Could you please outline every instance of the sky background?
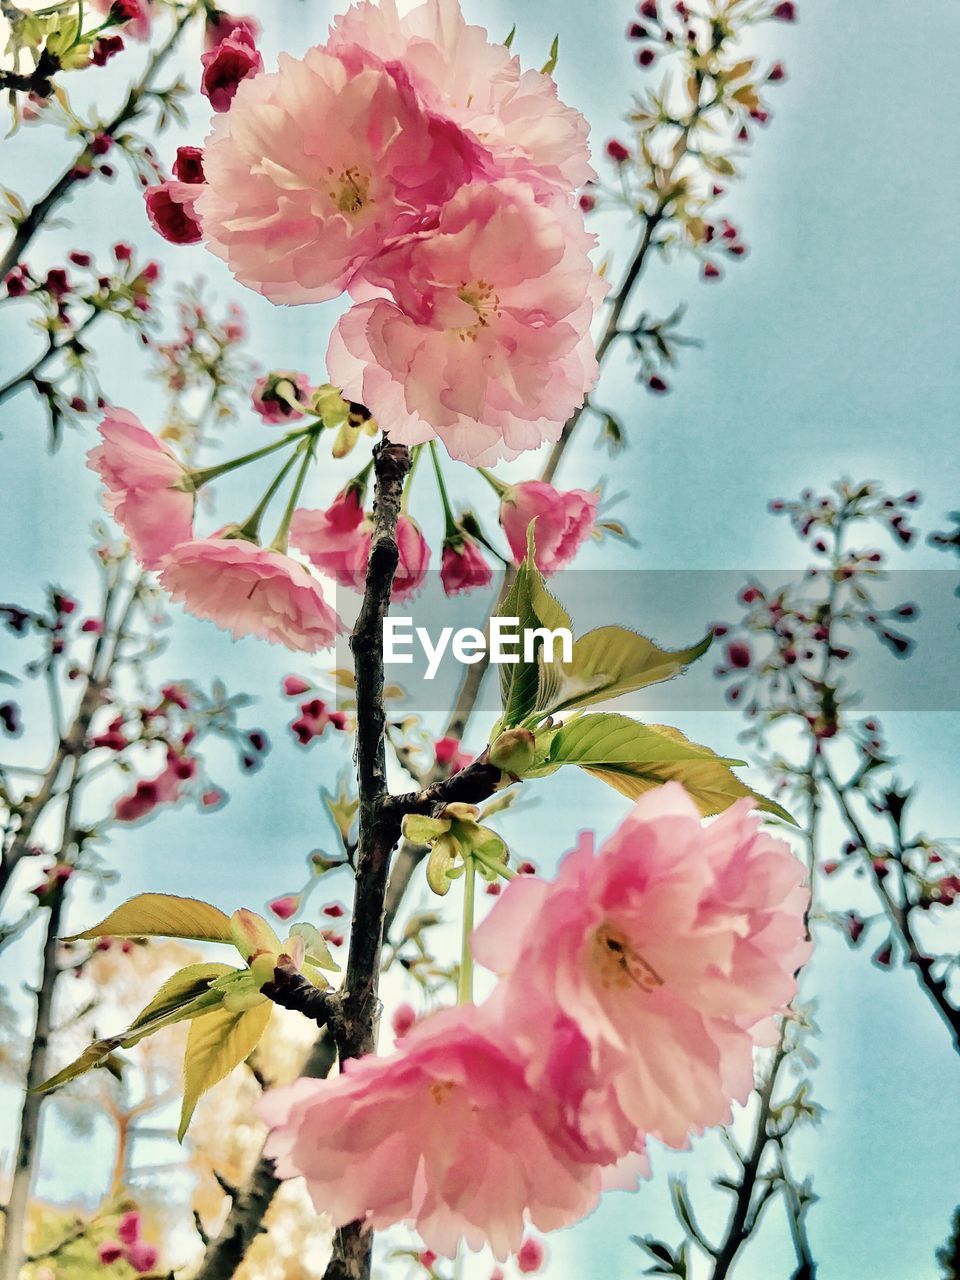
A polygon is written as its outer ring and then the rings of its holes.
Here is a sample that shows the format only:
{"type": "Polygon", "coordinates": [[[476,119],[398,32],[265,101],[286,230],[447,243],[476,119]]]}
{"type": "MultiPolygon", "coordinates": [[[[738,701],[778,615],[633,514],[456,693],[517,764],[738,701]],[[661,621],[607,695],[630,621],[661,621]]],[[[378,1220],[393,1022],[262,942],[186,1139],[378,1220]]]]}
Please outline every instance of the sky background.
{"type": "MultiPolygon", "coordinates": [[[[606,370],[600,398],[620,410],[631,440],[607,489],[629,495],[616,510],[640,546],[587,547],[576,568],[727,571],[732,588],[747,571],[796,569],[804,560],[788,524],[766,514],[766,501],[848,476],[924,493],[919,523],[928,532],[960,505],[955,304],[960,280],[955,214],[960,204],[960,159],[952,109],[960,10],[954,0],[905,7],[893,0],[806,0],[798,26],[768,26],[751,38],[751,52],[787,62],[789,80],[770,92],[775,120],[757,138],[728,208],[751,248],[717,286],[700,284],[694,263],[654,264],[639,305],[661,316],[685,302],[684,331],[703,343],[682,353],[669,397],[650,398],[621,351],[606,370]]],[[[824,1121],[795,1144],[794,1172],[812,1172],[819,1200],[807,1222],[823,1280],[937,1280],[934,1250],[945,1237],[957,1198],[960,1079],[946,1033],[907,972],[881,973],[832,934],[822,934],[803,991],[817,1002],[815,1096],[825,1109],[824,1121]]],[[[266,726],[275,749],[255,779],[239,779],[228,751],[217,754],[214,775],[233,793],[230,805],[201,819],[188,807],[116,836],[109,854],[123,875],[110,900],[148,889],[191,893],[227,908],[260,903],[299,886],[310,849],[334,846],[316,795],[319,784],[333,786],[345,756],[327,741],[304,752],[290,742],[277,682],[289,670],[323,672],[249,639],[239,644],[177,611],[159,673],[208,681],[216,674],[259,697],[248,722],[266,726]]],[[[3,559],[0,597],[31,604],[47,580],[91,599],[88,526],[98,510],[95,478],[83,467],[93,425],[68,433],[60,450],[50,457],[41,412],[28,394],[0,407],[3,559]]],[[[261,367],[299,367],[322,382],[323,352],[338,306],[279,310],[233,283],[222,265],[198,248],[174,251],[151,234],[133,185],[124,177],[109,188],[87,183],[28,257],[35,270],[59,264],[72,246],[106,253],[119,236],[163,260],[169,280],[206,276],[217,299],[241,302],[250,319],[252,353],[261,367]]],[[[540,65],[559,30],[561,95],[585,111],[597,150],[617,133],[639,77],[623,34],[633,6],[614,0],[588,5],[562,0],[463,0],[466,14],[502,37],[517,22],[516,50],[526,65],[540,65]]],[[[922,779],[916,819],[934,836],[960,829],[960,717],[939,663],[922,647],[909,666],[872,658],[885,724],[907,780],[922,779]],[[945,696],[886,712],[904,679],[923,689],[924,665],[945,696]]],[[[552,1239],[553,1275],[634,1276],[644,1264],[629,1234],[679,1235],[669,1214],[666,1171],[681,1173],[702,1190],[718,1167],[717,1142],[708,1138],[680,1156],[654,1152],[654,1179],[636,1195],[611,1194],[589,1222],[552,1239]]],[[[606,834],[627,805],[598,782],[553,778],[502,826],[513,847],[548,869],[584,825],[606,834]]],[[[131,339],[105,329],[98,348],[106,392],[154,428],[162,426],[163,401],[131,339]]],[[[322,40],[335,6],[316,0],[258,4],[266,60],[322,40]]],[[[25,132],[4,144],[3,181],[30,198],[60,169],[61,151],[48,132],[25,132]]],[[[95,1142],[75,1161],[68,1133],[52,1125],[40,1190],[52,1196],[83,1196],[95,1160],[110,1158],[95,1142]]],[[[676,707],[673,722],[722,753],[736,753],[741,721],[708,686],[702,705],[676,707]]],[[[736,1272],[737,1280],[785,1280],[793,1264],[789,1240],[777,1207],[736,1272]]],[[[561,485],[590,487],[612,471],[587,429],[558,474],[561,485]]],[[[0,307],[0,360],[7,375],[34,350],[21,307],[0,307]]],[[[667,644],[689,643],[717,614],[688,601],[649,630],[667,644]]],[[[931,643],[945,653],[956,637],[957,602],[944,589],[931,643]]],[[[947,558],[922,544],[892,562],[912,574],[949,569],[947,558]]],[[[260,473],[220,489],[221,511],[246,512],[260,473]]],[[[3,954],[6,983],[30,980],[30,942],[3,954]]],[[[182,139],[167,134],[160,154],[169,161],[177,140],[201,141],[207,113],[195,102],[182,139]]],[[[354,468],[349,463],[316,483],[309,504],[322,506],[354,468]]],[[[636,603],[617,589],[606,621],[643,622],[636,603]]],[[[0,1093],[0,1150],[8,1153],[14,1132],[13,1096],[0,1093]]],[[[695,1200],[706,1228],[721,1224],[723,1197],[707,1192],[695,1200]]],[[[230,431],[238,452],[262,440],[251,413],[230,431]]],[[[427,484],[411,507],[438,545],[427,484]]],[[[106,102],[117,87],[116,66],[89,77],[106,102]]],[[[612,219],[600,219],[604,250],[629,244],[612,219]]],[[[481,499],[465,467],[451,479],[458,496],[481,499]]],[[[178,65],[195,85],[198,49],[188,45],[178,65]]],[[[0,636],[0,669],[19,661],[16,646],[0,636]]],[[[73,919],[101,911],[79,897],[73,919]]]]}

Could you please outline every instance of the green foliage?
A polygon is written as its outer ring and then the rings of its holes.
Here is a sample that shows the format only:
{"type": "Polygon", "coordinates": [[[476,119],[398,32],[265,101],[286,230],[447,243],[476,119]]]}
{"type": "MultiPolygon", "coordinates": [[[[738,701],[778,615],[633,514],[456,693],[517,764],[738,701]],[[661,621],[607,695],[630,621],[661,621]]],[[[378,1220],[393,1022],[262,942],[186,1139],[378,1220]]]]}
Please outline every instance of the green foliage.
{"type": "MultiPolygon", "coordinates": [[[[575,639],[569,661],[545,661],[542,643],[536,650],[536,661],[501,665],[501,692],[503,712],[490,737],[492,749],[510,732],[533,731],[535,740],[530,764],[510,771],[527,778],[545,777],[565,765],[577,765],[632,800],[669,781],[678,781],[685,787],[705,817],[723,811],[738,799],[749,795],[759,808],[792,823],[790,815],[776,803],[749,789],[731,770],[744,761],[720,757],[708,748],[692,742],[671,726],[644,724],[620,713],[581,714],[584,707],[607,702],[676,676],[705,654],[712,642],[712,633],[686,649],[667,650],[623,626],[603,626],[575,639]],[[559,725],[554,716],[567,715],[559,725]]],[[[527,553],[502,607],[504,616],[518,617],[521,631],[571,629],[569,614],[548,590],[535,562],[534,524],[530,524],[527,553]]]]}
{"type": "Polygon", "coordinates": [[[234,945],[245,963],[244,968],[205,962],[188,965],[170,977],[128,1027],[117,1034],[95,1041],[77,1058],[38,1087],[44,1091],[57,1088],[93,1068],[107,1067],[118,1072],[117,1050],[132,1048],[145,1038],[171,1025],[190,1020],[184,1064],[184,1096],[178,1138],[183,1139],[200,1096],[249,1057],[265,1032],[274,1006],[261,989],[274,978],[277,965],[292,966],[320,990],[329,985],[322,971],[340,971],[318,929],[308,924],[297,924],[283,943],[266,919],[244,908],[229,916],[207,902],[170,895],[142,894],[121,905],[98,924],[72,937],[71,941],[116,937],[165,936],[234,945]]]}

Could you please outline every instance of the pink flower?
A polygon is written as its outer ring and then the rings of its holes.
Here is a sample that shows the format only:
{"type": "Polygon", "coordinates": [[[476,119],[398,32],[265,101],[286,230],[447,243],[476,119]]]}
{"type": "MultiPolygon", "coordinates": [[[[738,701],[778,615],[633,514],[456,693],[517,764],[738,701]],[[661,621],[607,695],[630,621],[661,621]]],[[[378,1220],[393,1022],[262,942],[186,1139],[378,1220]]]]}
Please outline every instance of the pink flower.
{"type": "Polygon", "coordinates": [[[146,568],[155,570],[174,547],[192,537],[194,494],[172,487],[185,478],[185,470],[171,451],[142,425],[135,415],[123,409],[109,409],[99,427],[102,443],[87,454],[88,465],[99,473],[105,485],[104,505],[126,533],[134,553],[146,568]]]}
{"type": "Polygon", "coordinates": [[[291,406],[288,401],[277,394],[277,384],[288,383],[293,388],[295,398],[302,403],[308,400],[312,390],[309,380],[305,374],[288,371],[276,371],[257,379],[252,391],[252,403],[254,409],[265,423],[272,425],[293,422],[302,419],[304,415],[302,411],[291,406]]]}
{"type": "Polygon", "coordinates": [[[521,72],[519,60],[503,45],[490,43],[485,29],[466,24],[458,0],[428,0],[401,18],[394,0],[357,3],[334,21],[328,48],[344,59],[373,56],[389,66],[399,62],[426,106],[468,132],[489,155],[494,174],[520,178],[540,192],[561,192],[566,195],[596,176],[589,163],[588,127],[581,114],[560,102],[553,79],[535,70],[521,72]]]}
{"type": "MultiPolygon", "coordinates": [[[[290,530],[290,543],[304,553],[317,568],[334,577],[339,584],[360,592],[364,590],[372,537],[373,521],[363,516],[360,494],[348,486],[327,511],[300,509],[294,512],[290,530]]],[[[396,533],[400,557],[394,580],[392,597],[395,602],[408,599],[422,586],[429,565],[430,549],[418,526],[411,518],[401,515],[398,521],[396,533]]]]}
{"type": "Polygon", "coordinates": [[[481,962],[507,975],[489,1002],[526,1061],[532,1088],[557,1092],[588,1148],[616,1153],[632,1127],[674,1146],[684,1146],[690,1133],[728,1120],[731,1100],[745,1101],[753,1085],[753,1047],[768,1042],[772,1015],[785,1007],[796,990],[795,972],[810,953],[804,934],[804,910],[809,900],[801,866],[784,843],[763,832],[744,799],[704,826],[692,801],[678,784],[670,783],[642,799],[596,856],[588,838],[564,861],[554,884],[527,877],[512,880],[474,936],[474,952],[481,962]]]}
{"type": "Polygon", "coordinates": [[[269,910],[281,920],[287,920],[294,916],[300,909],[300,900],[299,895],[290,894],[279,897],[269,903],[269,910]]]}
{"type": "Polygon", "coordinates": [[[156,1267],[158,1259],[158,1250],[154,1245],[139,1241],[127,1247],[124,1253],[125,1259],[135,1272],[142,1274],[153,1271],[156,1267]]]}
{"type": "Polygon", "coordinates": [[[332,724],[335,729],[342,731],[346,728],[347,721],[345,713],[338,711],[328,711],[326,704],[320,698],[313,698],[301,704],[301,716],[290,724],[290,728],[302,746],[308,745],[316,737],[322,736],[327,726],[332,724]]]}
{"type": "Polygon", "coordinates": [[[298,509],[294,512],[290,529],[290,543],[306,555],[317,568],[341,582],[345,576],[352,583],[360,528],[364,521],[362,492],[353,486],[346,486],[327,510],[298,509]]]}
{"type": "Polygon", "coordinates": [[[253,16],[235,16],[220,10],[215,9],[207,12],[204,33],[204,52],[211,52],[223,41],[234,34],[239,28],[245,28],[252,44],[261,35],[261,26],[253,16]]]}
{"type": "Polygon", "coordinates": [[[180,182],[190,185],[197,185],[204,182],[203,161],[203,154],[200,148],[193,146],[181,146],[177,148],[176,158],[172,167],[173,177],[180,182]]]}
{"type": "Polygon", "coordinates": [[[101,1244],[98,1249],[98,1258],[102,1265],[111,1265],[121,1259],[124,1255],[124,1249],[122,1245],[115,1241],[108,1241],[101,1244]]]}
{"type": "Polygon", "coordinates": [[[181,245],[200,242],[202,231],[193,211],[195,199],[203,187],[198,184],[174,180],[168,180],[150,187],[143,193],[148,219],[155,230],[168,242],[181,245]]]}
{"type": "Polygon", "coordinates": [[[207,188],[196,204],[210,250],[225,260],[240,281],[278,303],[300,303],[335,298],[374,254],[394,237],[415,229],[481,166],[481,156],[456,129],[425,114],[410,87],[379,66],[351,66],[315,47],[302,60],[281,55],[278,71],[243,81],[229,112],[216,119],[203,151],[207,188]]]}
{"type": "Polygon", "coordinates": [[[358,1218],[376,1230],[405,1220],[415,1226],[428,1249],[452,1258],[462,1237],[473,1250],[488,1244],[501,1260],[521,1247],[526,1215],[543,1232],[579,1219],[595,1203],[599,1180],[591,1167],[574,1161],[554,1136],[550,1099],[531,1096],[520,1064],[485,1031],[475,1006],[464,1006],[429,1017],[407,1033],[397,1054],[347,1061],[339,1077],[320,1081],[304,1080],[267,1094],[258,1107],[270,1130],[265,1153],[276,1160],[280,1178],[303,1175],[318,1210],[329,1214],[335,1227],[358,1218]]]}
{"type": "Polygon", "coordinates": [[[295,697],[309,691],[312,686],[301,677],[292,674],[284,677],[282,684],[282,690],[285,696],[291,697],[295,697]]]}
{"type": "Polygon", "coordinates": [[[247,23],[238,23],[231,33],[201,55],[201,62],[204,69],[201,79],[200,92],[208,98],[214,111],[221,113],[229,110],[241,82],[249,77],[254,76],[263,69],[262,57],[256,48],[253,30],[247,23]]]}
{"type": "Polygon", "coordinates": [[[93,0],[94,6],[100,13],[111,16],[116,22],[124,24],[124,33],[139,41],[146,41],[150,38],[152,17],[152,0],[93,0]]]}
{"type": "Polygon", "coordinates": [[[140,1214],[135,1211],[129,1211],[121,1216],[117,1228],[117,1235],[120,1241],[129,1245],[137,1242],[140,1236],[141,1224],[140,1214]]]}
{"type": "Polygon", "coordinates": [[[477,542],[470,537],[463,536],[443,542],[441,581],[445,592],[448,596],[487,586],[492,579],[492,570],[483,555],[477,542]]]}
{"type": "Polygon", "coordinates": [[[563,492],[542,481],[528,481],[508,488],[501,501],[500,521],[514,557],[519,563],[526,555],[528,526],[534,519],[535,560],[537,566],[545,575],[555,573],[573,559],[580,546],[593,530],[598,497],[596,493],[580,489],[563,492]]]}
{"type": "Polygon", "coordinates": [[[436,764],[442,767],[448,767],[451,773],[457,772],[471,763],[474,757],[460,750],[460,739],[448,736],[436,740],[434,747],[436,764]]]}
{"type": "Polygon", "coordinates": [[[437,230],[385,252],[366,268],[368,281],[393,295],[361,302],[343,316],[331,336],[327,357],[330,376],[350,399],[364,403],[391,439],[411,445],[439,437],[452,457],[478,465],[512,457],[559,437],[563,425],[597,378],[597,366],[589,330],[600,286],[588,256],[594,238],[584,231],[581,213],[559,201],[548,207],[532,202],[528,188],[507,181],[463,188],[441,211],[437,230]]]}
{"type": "Polygon", "coordinates": [[[533,1236],[524,1241],[516,1257],[518,1270],[524,1274],[534,1273],[542,1269],[546,1258],[546,1250],[543,1242],[533,1236]]]}
{"type": "Polygon", "coordinates": [[[395,1039],[399,1041],[407,1035],[417,1022],[417,1016],[413,1006],[408,1003],[401,1003],[395,1010],[391,1019],[391,1026],[395,1039]]]}
{"type": "MultiPolygon", "coordinates": [[[[128,823],[136,822],[149,815],[159,804],[174,803],[181,798],[184,783],[191,781],[198,773],[198,764],[195,758],[168,746],[166,767],[154,779],[142,779],[137,782],[132,793],[118,799],[114,807],[114,818],[118,821],[128,823]]],[[[128,1214],[121,1221],[121,1228],[126,1224],[128,1214]]]]}
{"type": "Polygon", "coordinates": [[[341,623],[325,600],[318,582],[302,564],[281,553],[238,538],[213,537],[182,543],[166,560],[159,579],[174,599],[197,617],[210,619],[237,638],[251,634],[295,650],[312,652],[332,646],[341,623]]]}

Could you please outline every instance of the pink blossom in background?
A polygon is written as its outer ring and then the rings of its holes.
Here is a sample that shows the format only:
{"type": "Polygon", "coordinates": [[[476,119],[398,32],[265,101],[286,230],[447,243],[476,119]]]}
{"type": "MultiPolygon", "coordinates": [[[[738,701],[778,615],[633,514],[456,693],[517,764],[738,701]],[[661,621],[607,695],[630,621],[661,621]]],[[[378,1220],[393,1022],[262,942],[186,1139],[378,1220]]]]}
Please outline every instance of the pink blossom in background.
{"type": "Polygon", "coordinates": [[[204,33],[204,52],[211,52],[224,40],[232,35],[241,27],[245,28],[253,44],[262,33],[261,25],[253,16],[247,15],[242,16],[232,15],[221,10],[215,9],[206,13],[204,33]]]}
{"type": "Polygon", "coordinates": [[[517,1268],[523,1274],[530,1274],[541,1270],[546,1260],[546,1248],[542,1241],[534,1237],[530,1237],[524,1241],[516,1256],[517,1268]]]}
{"type": "Polygon", "coordinates": [[[521,71],[519,60],[502,44],[491,43],[484,28],[466,24],[458,0],[429,0],[401,18],[394,0],[355,4],[333,22],[328,48],[343,58],[372,55],[388,65],[400,64],[427,108],[458,124],[489,154],[491,174],[521,178],[539,193],[569,193],[596,176],[590,165],[587,141],[589,129],[582,115],[559,100],[553,79],[535,70],[521,71]]]}
{"type": "Polygon", "coordinates": [[[147,215],[152,227],[168,242],[181,245],[196,243],[202,239],[202,231],[193,211],[196,198],[203,189],[203,185],[175,180],[167,180],[145,189],[144,198],[147,215]]]}
{"type": "Polygon", "coordinates": [[[201,93],[208,98],[214,111],[221,113],[229,110],[241,82],[249,77],[254,76],[263,69],[262,57],[256,47],[253,29],[246,23],[237,23],[229,34],[201,55],[203,70],[200,86],[201,93]]]}
{"type": "Polygon", "coordinates": [[[300,895],[290,894],[275,899],[268,904],[270,911],[281,920],[291,919],[300,909],[300,895]]]}
{"type": "Polygon", "coordinates": [[[344,712],[336,710],[330,711],[324,701],[319,698],[312,698],[301,704],[300,716],[291,723],[289,727],[301,745],[309,745],[315,737],[321,737],[329,724],[339,731],[344,731],[347,726],[347,718],[344,712]]]}
{"type": "Polygon", "coordinates": [[[290,528],[290,544],[306,555],[319,570],[341,581],[344,576],[353,581],[359,531],[364,522],[362,495],[355,487],[349,486],[338,494],[331,506],[325,510],[299,508],[294,512],[290,528]]]}
{"type": "Polygon", "coordinates": [[[492,579],[493,572],[476,541],[468,537],[464,537],[444,542],[442,557],[441,580],[446,595],[458,594],[488,585],[492,579]]]}
{"type": "Polygon", "coordinates": [[[349,398],[364,404],[392,440],[410,445],[439,437],[452,457],[477,465],[492,463],[558,439],[564,424],[596,380],[597,365],[589,329],[601,287],[587,253],[595,241],[584,229],[580,213],[560,201],[547,206],[534,203],[528,189],[511,181],[464,187],[442,210],[436,231],[387,251],[367,267],[366,278],[392,295],[361,302],[343,316],[331,336],[327,358],[329,374],[349,398]]]}
{"type": "Polygon", "coordinates": [[[408,1031],[394,1055],[347,1061],[339,1078],[302,1081],[266,1094],[258,1108],[271,1130],[265,1149],[282,1179],[303,1174],[315,1206],[338,1226],[358,1218],[375,1230],[404,1221],[415,1227],[428,1248],[452,1258],[462,1238],[472,1250],[488,1245],[501,1260],[521,1249],[527,1219],[542,1232],[558,1228],[582,1217],[595,1204],[600,1180],[593,1168],[573,1160],[553,1135],[551,1099],[533,1097],[524,1080],[522,1066],[487,1033],[476,1006],[463,1006],[433,1015],[408,1031]]]}
{"type": "Polygon", "coordinates": [[[153,0],[93,0],[95,9],[105,16],[110,15],[120,20],[124,34],[138,41],[146,41],[150,38],[153,13],[153,0]]]}
{"type": "Polygon", "coordinates": [[[180,799],[185,783],[191,781],[198,775],[199,767],[197,759],[185,753],[168,746],[166,765],[162,772],[152,779],[139,779],[131,793],[118,799],[114,807],[114,818],[118,821],[128,823],[136,822],[152,813],[160,804],[175,803],[180,799]]]}
{"type": "Polygon", "coordinates": [[[275,389],[277,382],[288,381],[295,387],[298,400],[306,402],[311,394],[312,388],[308,377],[302,373],[287,371],[275,371],[258,379],[252,390],[252,403],[254,409],[265,423],[274,425],[297,421],[303,418],[303,412],[293,407],[285,400],[276,395],[275,389]]]}
{"type": "Polygon", "coordinates": [[[171,450],[146,429],[135,415],[125,409],[109,409],[99,427],[102,443],[88,453],[88,465],[99,473],[105,485],[104,505],[126,533],[134,553],[146,568],[155,570],[174,547],[192,537],[194,494],[171,487],[183,479],[186,472],[171,450]]]}
{"type": "Polygon", "coordinates": [[[214,536],[181,544],[166,560],[160,575],[161,585],[190,612],[199,618],[209,619],[238,638],[252,634],[294,650],[310,652],[332,647],[341,623],[325,599],[319,584],[306,567],[288,556],[241,539],[214,536]]]}
{"type": "Polygon", "coordinates": [[[117,1235],[120,1241],[126,1244],[136,1243],[140,1239],[141,1223],[140,1214],[136,1211],[128,1211],[120,1217],[117,1227],[117,1235]]]}
{"type": "Polygon", "coordinates": [[[785,1007],[796,991],[795,972],[810,954],[803,921],[809,895],[803,884],[803,869],[786,844],[764,832],[745,798],[706,826],[680,784],[670,783],[641,799],[597,855],[588,839],[564,861],[554,884],[531,878],[512,880],[474,936],[474,953],[482,963],[506,975],[490,999],[506,1036],[512,1036],[528,1066],[530,1085],[566,1095],[574,1107],[577,1125],[587,1145],[613,1145],[621,1119],[672,1146],[685,1146],[690,1134],[729,1119],[731,1100],[745,1101],[753,1085],[753,1047],[768,1042],[773,1015],[785,1007]]]}
{"type": "Polygon", "coordinates": [[[196,185],[204,182],[203,161],[203,154],[200,148],[193,146],[179,146],[177,150],[175,159],[172,168],[173,177],[180,182],[190,185],[196,185]]]}
{"type": "Polygon", "coordinates": [[[204,146],[205,189],[196,206],[210,250],[225,261],[240,281],[278,303],[316,302],[336,297],[375,253],[394,237],[415,230],[480,168],[480,153],[457,131],[425,115],[410,87],[378,66],[349,67],[317,47],[300,59],[281,54],[278,72],[258,75],[241,83],[229,111],[218,117],[204,146]]]}
{"type": "Polygon", "coordinates": [[[434,745],[435,761],[440,767],[449,767],[451,773],[457,772],[473,762],[473,756],[461,750],[460,745],[460,739],[450,736],[445,736],[436,740],[434,745]]]}
{"type": "Polygon", "coordinates": [[[501,500],[500,521],[516,562],[522,561],[527,552],[527,531],[531,520],[537,520],[534,529],[536,566],[546,575],[554,573],[572,560],[580,546],[593,530],[598,497],[595,492],[583,490],[559,491],[551,485],[540,481],[529,481],[508,487],[501,500]]]}

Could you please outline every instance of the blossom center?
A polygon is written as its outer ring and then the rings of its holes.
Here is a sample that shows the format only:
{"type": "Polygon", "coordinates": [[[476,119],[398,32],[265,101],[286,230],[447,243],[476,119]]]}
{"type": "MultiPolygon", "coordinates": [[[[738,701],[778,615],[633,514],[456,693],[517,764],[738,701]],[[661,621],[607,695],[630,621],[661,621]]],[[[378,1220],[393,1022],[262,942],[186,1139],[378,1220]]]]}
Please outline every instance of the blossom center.
{"type": "Polygon", "coordinates": [[[358,215],[372,201],[369,194],[370,176],[353,167],[343,169],[335,178],[331,170],[331,186],[329,192],[330,197],[339,211],[350,216],[358,215]]]}
{"type": "Polygon", "coordinates": [[[435,1103],[439,1106],[445,1102],[454,1088],[454,1084],[452,1081],[445,1080],[441,1081],[434,1081],[428,1087],[430,1093],[435,1103]]]}
{"type": "Polygon", "coordinates": [[[625,988],[633,984],[648,993],[663,985],[663,980],[624,935],[605,922],[594,933],[592,945],[592,960],[603,988],[625,988]]]}
{"type": "Polygon", "coordinates": [[[457,293],[459,299],[474,309],[477,318],[471,326],[460,327],[457,332],[461,341],[469,340],[476,341],[479,331],[487,327],[493,318],[500,316],[500,298],[495,292],[491,284],[483,280],[468,283],[463,283],[457,293]]]}

